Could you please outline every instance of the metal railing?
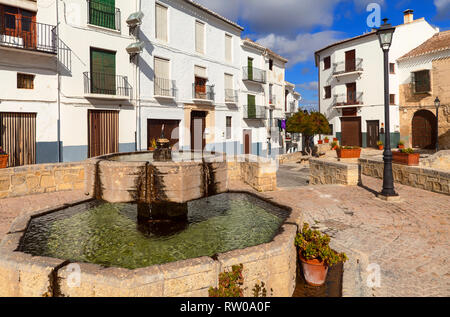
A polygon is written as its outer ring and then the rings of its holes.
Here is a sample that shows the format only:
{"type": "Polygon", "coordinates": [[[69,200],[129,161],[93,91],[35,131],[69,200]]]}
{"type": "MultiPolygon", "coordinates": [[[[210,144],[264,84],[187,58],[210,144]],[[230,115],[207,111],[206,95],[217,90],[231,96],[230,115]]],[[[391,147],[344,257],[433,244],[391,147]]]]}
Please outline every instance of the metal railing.
{"type": "Polygon", "coordinates": [[[361,58],[356,58],[355,60],[348,62],[344,62],[344,61],[336,63],[333,64],[333,75],[345,74],[346,73],[358,71],[363,71],[363,59],[361,58]]]}
{"type": "Polygon", "coordinates": [[[107,74],[94,72],[95,73],[88,72],[84,72],[84,88],[86,94],[96,94],[111,95],[127,97],[132,97],[132,88],[128,81],[128,79],[126,76],[114,75],[107,74]]]}
{"type": "Polygon", "coordinates": [[[193,99],[201,99],[205,100],[214,101],[215,100],[214,85],[199,85],[194,83],[193,86],[193,99]]]}
{"type": "Polygon", "coordinates": [[[266,83],[266,71],[253,67],[243,67],[243,80],[246,81],[251,81],[261,83],[266,83]]]}
{"type": "Polygon", "coordinates": [[[34,22],[29,18],[22,18],[20,19],[13,15],[11,15],[4,13],[6,14],[0,15],[0,45],[6,46],[55,54],[57,53],[56,38],[56,26],[34,22]]]}
{"type": "Polygon", "coordinates": [[[296,113],[300,110],[299,109],[295,101],[291,101],[290,103],[289,101],[288,108],[288,112],[291,113],[296,113]]]}
{"type": "Polygon", "coordinates": [[[230,89],[225,89],[225,102],[236,103],[238,102],[238,90],[230,89]]]}
{"type": "Polygon", "coordinates": [[[363,92],[355,92],[357,93],[351,92],[353,93],[334,95],[333,106],[335,107],[339,106],[356,105],[362,105],[363,103],[363,92]]]}
{"type": "Polygon", "coordinates": [[[267,117],[267,112],[265,107],[256,105],[244,105],[243,109],[244,111],[244,119],[266,119],[267,117]]]}
{"type": "Polygon", "coordinates": [[[154,82],[154,95],[157,96],[172,97],[176,98],[176,82],[173,80],[162,78],[155,77],[154,82]]]}
{"type": "Polygon", "coordinates": [[[103,27],[111,29],[121,31],[120,23],[121,19],[121,14],[120,9],[114,7],[94,0],[87,0],[88,5],[87,8],[88,22],[89,24],[103,27]]]}

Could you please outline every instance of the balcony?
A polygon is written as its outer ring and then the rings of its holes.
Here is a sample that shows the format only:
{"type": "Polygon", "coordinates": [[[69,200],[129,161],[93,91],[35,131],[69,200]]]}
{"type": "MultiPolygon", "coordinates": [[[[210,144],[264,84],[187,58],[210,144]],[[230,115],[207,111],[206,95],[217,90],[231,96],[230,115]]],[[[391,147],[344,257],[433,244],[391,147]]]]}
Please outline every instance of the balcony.
{"type": "Polygon", "coordinates": [[[266,108],[262,106],[252,105],[244,105],[243,110],[244,108],[244,119],[258,119],[256,120],[267,119],[266,108]]]}
{"type": "Polygon", "coordinates": [[[154,82],[154,97],[157,98],[162,98],[175,99],[176,97],[176,83],[174,80],[170,80],[168,79],[155,77],[154,82]]]}
{"type": "Polygon", "coordinates": [[[215,101],[214,85],[199,85],[194,83],[193,86],[193,100],[194,102],[203,103],[211,103],[215,101]]]}
{"type": "Polygon", "coordinates": [[[88,0],[87,12],[88,20],[88,24],[97,26],[113,30],[119,31],[122,29],[120,28],[121,14],[120,9],[114,7],[94,0],[88,0]]]}
{"type": "Polygon", "coordinates": [[[96,73],[84,72],[84,89],[85,97],[89,98],[106,99],[126,100],[132,98],[132,88],[130,85],[126,76],[114,75],[102,73],[96,73]]]}
{"type": "Polygon", "coordinates": [[[294,101],[292,101],[288,103],[287,112],[293,114],[297,113],[299,110],[299,109],[296,102],[294,101]]]}
{"type": "Polygon", "coordinates": [[[225,89],[225,103],[231,103],[235,104],[238,103],[238,90],[230,89],[225,89]]]}
{"type": "Polygon", "coordinates": [[[15,48],[32,51],[53,54],[57,55],[57,46],[56,41],[57,35],[56,30],[56,26],[40,23],[32,22],[31,18],[22,18],[20,19],[13,15],[5,14],[0,17],[0,46],[15,48]]]}
{"type": "Polygon", "coordinates": [[[340,77],[353,74],[357,74],[360,75],[363,71],[363,59],[361,58],[357,58],[357,59],[350,61],[334,63],[333,66],[333,76],[336,77],[340,77]]]}
{"type": "Polygon", "coordinates": [[[265,84],[266,82],[266,71],[257,68],[251,67],[243,67],[243,81],[247,81],[265,84]]]}
{"type": "Polygon", "coordinates": [[[344,108],[349,107],[362,106],[363,104],[363,92],[350,92],[346,94],[334,95],[333,106],[335,108],[344,108]]]}

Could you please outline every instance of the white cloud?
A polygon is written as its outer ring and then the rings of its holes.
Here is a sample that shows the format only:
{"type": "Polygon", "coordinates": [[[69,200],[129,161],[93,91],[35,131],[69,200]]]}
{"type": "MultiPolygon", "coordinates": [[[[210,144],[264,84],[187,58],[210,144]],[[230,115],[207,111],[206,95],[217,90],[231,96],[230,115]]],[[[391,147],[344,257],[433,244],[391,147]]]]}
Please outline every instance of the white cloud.
{"type": "Polygon", "coordinates": [[[450,0],[434,0],[434,5],[436,6],[437,12],[437,18],[440,20],[446,20],[450,19],[450,0]]]}
{"type": "Polygon", "coordinates": [[[323,32],[311,33],[302,33],[291,39],[280,35],[270,34],[257,40],[257,42],[264,46],[268,47],[289,60],[288,66],[290,67],[298,63],[313,59],[314,53],[317,50],[342,39],[342,33],[335,31],[321,31],[323,32]]]}
{"type": "Polygon", "coordinates": [[[297,84],[296,83],[296,88],[304,90],[315,91],[318,89],[318,82],[316,81],[310,81],[312,82],[308,82],[297,84]]]}

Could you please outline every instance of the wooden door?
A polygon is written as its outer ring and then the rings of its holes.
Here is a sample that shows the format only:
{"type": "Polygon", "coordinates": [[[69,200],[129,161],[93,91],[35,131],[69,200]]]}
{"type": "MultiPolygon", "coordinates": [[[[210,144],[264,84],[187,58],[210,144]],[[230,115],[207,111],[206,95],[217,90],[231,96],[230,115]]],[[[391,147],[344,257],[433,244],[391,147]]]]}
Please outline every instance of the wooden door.
{"type": "Polygon", "coordinates": [[[34,49],[36,48],[36,17],[35,13],[23,10],[21,10],[21,17],[20,24],[21,36],[23,40],[23,44],[25,48],[34,49]]]}
{"type": "Polygon", "coordinates": [[[150,148],[154,139],[155,143],[161,136],[164,131],[164,137],[170,141],[170,146],[172,147],[176,146],[179,142],[179,126],[180,120],[165,120],[147,119],[147,134],[148,148],[150,148]]]}
{"type": "Polygon", "coordinates": [[[12,167],[32,164],[36,163],[36,113],[12,113],[0,112],[0,144],[9,156],[8,161],[8,166],[12,167]]]}
{"type": "Polygon", "coordinates": [[[0,22],[1,26],[1,33],[7,35],[14,37],[18,37],[20,33],[20,27],[19,29],[20,19],[20,13],[18,8],[8,6],[4,6],[0,5],[0,9],[1,19],[4,20],[0,22]]]}
{"type": "Polygon", "coordinates": [[[94,157],[119,152],[119,111],[89,110],[88,113],[88,157],[94,157]]]}
{"type": "Polygon", "coordinates": [[[412,125],[412,144],[414,148],[433,149],[436,145],[436,118],[434,114],[427,110],[421,110],[416,112],[413,118],[412,125]]]}
{"type": "Polygon", "coordinates": [[[247,116],[247,118],[251,119],[252,118],[256,118],[256,96],[254,95],[248,95],[247,116]]]}
{"type": "Polygon", "coordinates": [[[379,121],[377,120],[373,120],[371,121],[367,121],[367,147],[376,148],[378,147],[377,143],[379,140],[379,121]]]}
{"type": "Polygon", "coordinates": [[[198,111],[191,111],[191,124],[190,128],[191,138],[191,150],[196,151],[203,151],[206,146],[205,132],[206,124],[206,112],[198,111]]]}
{"type": "Polygon", "coordinates": [[[195,98],[200,99],[205,99],[206,97],[206,81],[208,81],[204,78],[199,77],[195,77],[195,94],[196,94],[195,98]]]}
{"type": "Polygon", "coordinates": [[[243,134],[244,142],[244,154],[251,154],[252,136],[252,131],[250,130],[244,130],[243,134]]]}
{"type": "Polygon", "coordinates": [[[357,104],[356,97],[356,83],[348,83],[347,85],[346,83],[347,93],[347,105],[353,105],[357,104]]]}
{"type": "Polygon", "coordinates": [[[345,71],[347,72],[351,72],[356,70],[356,54],[355,50],[353,50],[345,52],[345,71]]]}
{"type": "Polygon", "coordinates": [[[341,120],[342,146],[362,146],[361,129],[361,117],[342,117],[341,120]]]}

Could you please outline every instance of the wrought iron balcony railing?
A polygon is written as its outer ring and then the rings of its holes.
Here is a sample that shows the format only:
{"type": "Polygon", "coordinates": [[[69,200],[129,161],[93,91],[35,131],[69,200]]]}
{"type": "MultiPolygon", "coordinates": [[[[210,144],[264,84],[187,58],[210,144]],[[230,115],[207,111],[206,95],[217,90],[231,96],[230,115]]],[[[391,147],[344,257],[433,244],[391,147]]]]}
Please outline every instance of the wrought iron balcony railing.
{"type": "Polygon", "coordinates": [[[225,89],[225,102],[233,103],[237,103],[238,101],[238,90],[230,89],[225,89]]]}
{"type": "Polygon", "coordinates": [[[244,119],[266,119],[267,117],[267,112],[265,107],[256,105],[244,105],[243,109],[244,111],[244,119]]]}
{"type": "Polygon", "coordinates": [[[29,18],[18,18],[14,15],[6,14],[0,15],[0,45],[4,46],[55,54],[57,53],[57,39],[56,26],[34,22],[29,18]]]}
{"type": "Polygon", "coordinates": [[[363,70],[363,59],[361,58],[356,58],[355,60],[351,61],[344,61],[336,63],[333,64],[333,75],[340,75],[353,72],[362,72],[363,70]]]}
{"type": "Polygon", "coordinates": [[[261,83],[266,83],[266,71],[253,67],[243,67],[243,80],[246,81],[251,81],[261,83]]]}
{"type": "Polygon", "coordinates": [[[171,97],[175,98],[176,96],[176,82],[173,80],[162,78],[155,77],[154,82],[154,95],[157,96],[167,97],[171,97]]]}
{"type": "Polygon", "coordinates": [[[88,22],[89,24],[107,28],[120,31],[121,29],[120,24],[121,18],[121,14],[120,9],[116,8],[113,6],[93,0],[87,0],[88,6],[87,5],[88,22]]]}
{"type": "Polygon", "coordinates": [[[199,85],[194,83],[193,86],[193,99],[202,100],[213,101],[215,100],[214,85],[199,85]]]}
{"type": "Polygon", "coordinates": [[[334,95],[333,105],[334,107],[349,106],[353,106],[362,105],[363,103],[363,92],[352,92],[346,94],[334,95]]]}
{"type": "Polygon", "coordinates": [[[128,77],[124,76],[107,74],[103,73],[92,72],[84,72],[84,84],[85,94],[95,94],[116,96],[127,97],[132,98],[132,88],[128,81],[128,77]]]}

